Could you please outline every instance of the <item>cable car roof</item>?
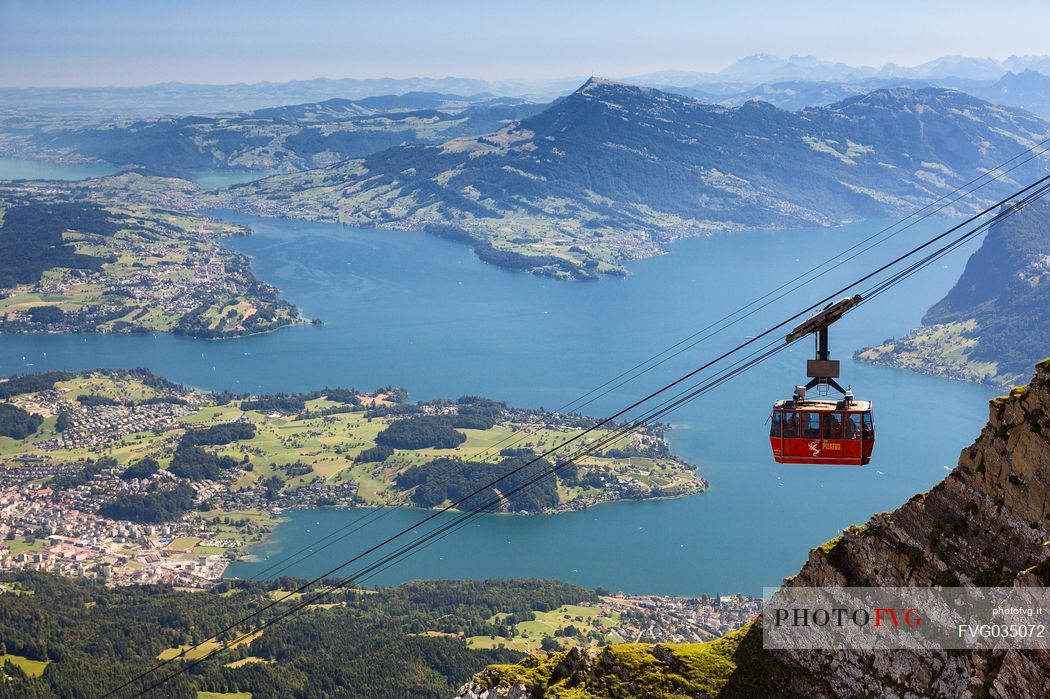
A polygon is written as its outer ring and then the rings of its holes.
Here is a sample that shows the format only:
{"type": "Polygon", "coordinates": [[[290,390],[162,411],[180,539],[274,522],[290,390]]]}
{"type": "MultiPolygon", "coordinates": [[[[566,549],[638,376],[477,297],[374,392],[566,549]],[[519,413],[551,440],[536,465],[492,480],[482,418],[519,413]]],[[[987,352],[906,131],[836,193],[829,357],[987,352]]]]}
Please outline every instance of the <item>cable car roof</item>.
{"type": "Polygon", "coordinates": [[[873,408],[871,401],[853,400],[847,405],[844,399],[807,399],[799,401],[789,399],[779,400],[774,403],[774,409],[789,410],[834,411],[869,411],[873,408]]]}

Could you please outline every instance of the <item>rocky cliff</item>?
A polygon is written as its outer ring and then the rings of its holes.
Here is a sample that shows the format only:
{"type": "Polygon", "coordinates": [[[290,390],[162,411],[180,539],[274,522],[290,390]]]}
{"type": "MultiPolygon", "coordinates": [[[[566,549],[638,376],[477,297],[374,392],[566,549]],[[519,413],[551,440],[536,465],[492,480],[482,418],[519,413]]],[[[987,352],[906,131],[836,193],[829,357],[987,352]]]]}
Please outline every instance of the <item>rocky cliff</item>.
{"type": "MultiPolygon", "coordinates": [[[[784,583],[789,586],[1047,586],[1050,576],[1050,359],[1041,362],[1031,383],[991,402],[989,422],[973,445],[963,450],[956,468],[931,491],[915,496],[896,510],[872,517],[866,525],[849,529],[840,537],[813,550],[798,574],[784,583]]],[[[637,644],[527,658],[516,666],[490,666],[460,691],[461,699],[531,699],[559,697],[782,697],[1050,697],[1050,653],[1033,651],[869,652],[847,651],[768,651],[762,648],[762,625],[756,623],[737,633],[707,644],[675,646],[637,644]]]]}

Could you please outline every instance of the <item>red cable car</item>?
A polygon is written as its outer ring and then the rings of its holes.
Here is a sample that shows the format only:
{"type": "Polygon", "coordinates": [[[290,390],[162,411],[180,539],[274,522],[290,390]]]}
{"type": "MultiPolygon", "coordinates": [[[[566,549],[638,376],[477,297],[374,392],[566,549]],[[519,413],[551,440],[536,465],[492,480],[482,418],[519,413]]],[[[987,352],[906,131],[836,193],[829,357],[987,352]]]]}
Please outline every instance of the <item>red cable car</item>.
{"type": "Polygon", "coordinates": [[[793,397],[775,402],[772,409],[770,439],[774,460],[779,463],[840,465],[866,465],[870,461],[875,437],[871,402],[855,400],[851,388],[843,389],[835,379],[839,377],[839,361],[829,359],[828,327],[861,301],[861,297],[857,295],[834,302],[792,330],[785,340],[790,343],[808,334],[815,334],[816,358],[807,362],[807,374],[811,380],[804,386],[796,386],[793,397]],[[842,394],[842,398],[807,398],[807,391],[817,389],[818,395],[829,395],[831,388],[842,394]]]}

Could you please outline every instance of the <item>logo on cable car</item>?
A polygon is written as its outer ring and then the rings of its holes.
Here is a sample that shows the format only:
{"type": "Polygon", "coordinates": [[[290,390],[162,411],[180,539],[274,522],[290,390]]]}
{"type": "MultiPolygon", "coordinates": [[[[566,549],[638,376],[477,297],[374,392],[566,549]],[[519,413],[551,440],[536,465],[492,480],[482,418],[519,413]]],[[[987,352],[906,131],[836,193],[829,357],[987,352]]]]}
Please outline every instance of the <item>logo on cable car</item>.
{"type": "Polygon", "coordinates": [[[819,442],[815,441],[810,441],[807,445],[811,451],[813,456],[819,456],[821,452],[819,442]]]}

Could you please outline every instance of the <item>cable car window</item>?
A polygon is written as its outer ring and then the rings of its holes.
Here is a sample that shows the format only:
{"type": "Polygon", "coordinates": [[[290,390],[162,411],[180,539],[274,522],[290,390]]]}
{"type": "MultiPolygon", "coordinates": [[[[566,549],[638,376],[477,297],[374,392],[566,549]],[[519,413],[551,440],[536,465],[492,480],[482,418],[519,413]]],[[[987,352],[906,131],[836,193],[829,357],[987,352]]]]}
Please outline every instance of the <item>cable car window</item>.
{"type": "Polygon", "coordinates": [[[861,434],[861,414],[857,413],[850,413],[845,423],[845,439],[859,439],[861,434]]]}
{"type": "Polygon", "coordinates": [[[871,413],[863,413],[863,439],[869,440],[874,438],[874,431],[872,421],[871,413]]]}
{"type": "Polygon", "coordinates": [[[824,414],[824,428],[823,435],[824,439],[838,440],[842,438],[842,416],[838,413],[833,412],[824,414]]]}
{"type": "Polygon", "coordinates": [[[799,435],[799,414],[796,412],[785,412],[783,415],[783,438],[797,438],[799,435]]]}
{"type": "Polygon", "coordinates": [[[772,419],[770,433],[771,437],[781,437],[781,413],[776,411],[772,412],[772,419]]]}
{"type": "Polygon", "coordinates": [[[814,412],[803,413],[802,424],[802,437],[805,439],[820,439],[820,413],[814,412]]]}

